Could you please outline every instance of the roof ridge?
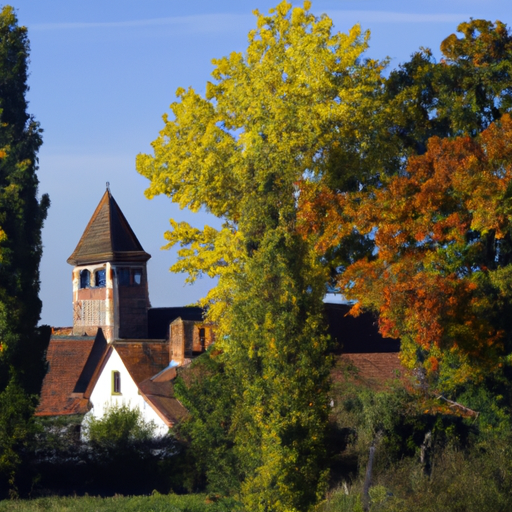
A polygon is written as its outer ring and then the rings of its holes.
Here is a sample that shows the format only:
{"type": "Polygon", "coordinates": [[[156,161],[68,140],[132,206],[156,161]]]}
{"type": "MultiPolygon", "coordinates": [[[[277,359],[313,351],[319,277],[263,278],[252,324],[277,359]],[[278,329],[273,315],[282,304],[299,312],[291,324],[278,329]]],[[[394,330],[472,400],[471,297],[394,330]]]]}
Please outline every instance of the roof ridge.
{"type": "MultiPolygon", "coordinates": [[[[108,199],[107,203],[108,207],[109,225],[112,226],[112,212],[111,203],[113,199],[113,198],[110,192],[110,189],[111,188],[107,187],[106,194],[108,194],[108,199]]],[[[111,230],[110,228],[109,233],[110,246],[113,250],[114,245],[112,228],[111,230]]]]}

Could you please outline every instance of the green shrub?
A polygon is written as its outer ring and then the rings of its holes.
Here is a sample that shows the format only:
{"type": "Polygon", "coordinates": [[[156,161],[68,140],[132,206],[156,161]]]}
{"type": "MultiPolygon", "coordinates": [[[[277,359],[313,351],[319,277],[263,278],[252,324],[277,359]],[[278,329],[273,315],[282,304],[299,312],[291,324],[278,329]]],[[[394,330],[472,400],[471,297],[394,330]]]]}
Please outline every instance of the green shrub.
{"type": "Polygon", "coordinates": [[[87,417],[84,427],[84,435],[94,449],[107,450],[113,450],[122,449],[132,444],[147,441],[153,438],[155,434],[156,426],[154,422],[149,422],[145,421],[139,408],[130,408],[127,404],[118,405],[114,404],[106,408],[104,415],[100,418],[96,418],[92,415],[87,417]]]}
{"type": "Polygon", "coordinates": [[[315,509],[315,512],[363,512],[363,509],[361,499],[361,495],[357,493],[348,493],[348,487],[337,489],[331,492],[324,501],[319,504],[315,509]]]}
{"type": "Polygon", "coordinates": [[[231,430],[234,404],[233,378],[230,373],[225,371],[224,365],[211,348],[204,354],[197,358],[187,370],[179,373],[179,377],[175,383],[175,394],[191,414],[176,429],[178,437],[187,444],[185,476],[186,485],[189,490],[206,489],[210,494],[228,495],[236,493],[239,489],[243,473],[240,462],[235,454],[233,434],[231,430]]]}
{"type": "MultiPolygon", "coordinates": [[[[396,463],[377,468],[373,476],[370,492],[370,512],[507,512],[512,510],[512,436],[481,442],[463,450],[449,445],[435,449],[430,475],[426,473],[417,456],[406,457],[396,463]]],[[[317,512],[356,512],[362,510],[361,501],[363,477],[362,474],[350,487],[346,485],[333,491],[322,504],[317,507],[317,512]]]]}
{"type": "Polygon", "coordinates": [[[10,497],[17,497],[21,487],[30,485],[31,475],[27,475],[27,450],[35,434],[36,429],[32,416],[35,403],[34,397],[29,397],[16,382],[12,380],[0,394],[0,499],[8,490],[10,497]]]}

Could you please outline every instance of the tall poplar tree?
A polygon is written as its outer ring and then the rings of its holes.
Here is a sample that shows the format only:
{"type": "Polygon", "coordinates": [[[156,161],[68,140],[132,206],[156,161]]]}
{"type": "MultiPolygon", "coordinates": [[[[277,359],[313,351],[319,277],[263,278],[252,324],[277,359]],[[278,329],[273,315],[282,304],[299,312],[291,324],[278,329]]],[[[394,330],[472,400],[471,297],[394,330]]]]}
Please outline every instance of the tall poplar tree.
{"type": "Polygon", "coordinates": [[[0,14],[0,476],[6,476],[12,489],[15,485],[15,474],[21,461],[20,452],[28,434],[28,424],[33,413],[45,370],[44,354],[49,338],[48,329],[37,329],[41,310],[41,302],[39,298],[39,265],[42,252],[41,231],[49,203],[48,195],[37,199],[38,180],[36,175],[37,165],[37,152],[42,142],[40,125],[27,111],[27,70],[29,54],[29,44],[26,27],[20,27],[13,8],[5,5],[0,14]]]}
{"type": "Polygon", "coordinates": [[[248,50],[214,61],[213,83],[208,83],[205,99],[190,89],[177,91],[178,101],[170,105],[175,118],[164,117],[165,125],[158,139],[153,142],[154,155],[138,155],[137,170],[151,181],[147,197],[163,193],[182,206],[196,210],[203,208],[225,221],[221,230],[195,228],[171,220],[173,230],[165,234],[171,246],[178,242],[183,248],[174,270],[189,272],[192,280],[203,272],[220,279],[205,301],[211,318],[219,325],[217,346],[223,350],[221,357],[233,387],[230,391],[234,404],[229,434],[242,470],[241,496],[246,510],[292,511],[309,509],[323,490],[326,474],[324,462],[324,435],[328,412],[327,398],[329,367],[327,352],[328,343],[323,329],[322,302],[327,277],[322,261],[296,229],[299,181],[321,175],[330,163],[333,149],[350,169],[369,168],[360,146],[367,147],[380,132],[375,129],[375,96],[381,82],[381,63],[359,60],[367,45],[368,34],[363,35],[357,25],[348,34],[332,33],[332,22],[326,15],[317,18],[309,12],[309,2],[296,9],[284,0],[267,16],[257,12],[257,28],[250,32],[248,50]]]}

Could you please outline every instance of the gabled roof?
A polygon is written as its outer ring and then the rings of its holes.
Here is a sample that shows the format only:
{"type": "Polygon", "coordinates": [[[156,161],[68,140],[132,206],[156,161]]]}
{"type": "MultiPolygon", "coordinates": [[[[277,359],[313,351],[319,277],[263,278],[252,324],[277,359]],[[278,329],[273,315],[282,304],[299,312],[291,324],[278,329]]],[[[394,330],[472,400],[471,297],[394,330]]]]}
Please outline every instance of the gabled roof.
{"type": "Polygon", "coordinates": [[[170,428],[188,415],[188,411],[176,398],[167,396],[157,395],[146,395],[142,392],[151,406],[170,428]]]}
{"type": "Polygon", "coordinates": [[[108,345],[101,328],[99,328],[95,340],[83,369],[75,385],[73,392],[75,394],[80,393],[84,395],[84,397],[89,398],[86,392],[91,382],[94,378],[108,350],[108,345]]]}
{"type": "Polygon", "coordinates": [[[67,262],[72,265],[83,265],[108,261],[113,262],[146,262],[151,256],[145,252],[119,207],[108,189],[107,189],[91,218],[77,246],[67,262]]]}
{"type": "Polygon", "coordinates": [[[159,373],[169,365],[169,348],[168,344],[162,341],[136,340],[130,341],[124,340],[122,341],[115,341],[112,345],[118,353],[125,366],[133,380],[138,385],[143,381],[159,373]]]}
{"type": "Polygon", "coordinates": [[[106,349],[106,342],[100,330],[95,338],[91,337],[52,337],[47,352],[48,371],[43,382],[40,402],[35,414],[39,416],[49,416],[79,414],[85,414],[88,410],[88,399],[84,397],[84,392],[87,385],[92,376],[92,372],[106,349]]]}
{"type": "Polygon", "coordinates": [[[188,411],[174,396],[174,388],[172,380],[176,377],[176,367],[169,367],[152,378],[146,380],[139,384],[140,391],[145,397],[153,408],[167,424],[170,428],[180,420],[188,415],[188,411]]]}
{"type": "Polygon", "coordinates": [[[174,390],[172,382],[176,375],[176,367],[169,367],[169,348],[167,343],[151,341],[127,341],[119,342],[115,341],[112,346],[118,353],[126,368],[143,396],[149,404],[170,428],[189,413],[174,396],[174,390]]]}

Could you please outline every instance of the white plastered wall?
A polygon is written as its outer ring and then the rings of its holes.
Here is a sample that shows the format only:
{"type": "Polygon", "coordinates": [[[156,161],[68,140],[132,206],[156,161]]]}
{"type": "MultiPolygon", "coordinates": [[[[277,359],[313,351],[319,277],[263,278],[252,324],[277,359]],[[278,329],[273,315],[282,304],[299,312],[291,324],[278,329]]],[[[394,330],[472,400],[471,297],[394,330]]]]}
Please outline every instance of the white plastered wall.
{"type": "Polygon", "coordinates": [[[160,436],[164,435],[168,432],[169,428],[152,407],[143,397],[139,392],[138,388],[133,380],[116,350],[113,346],[110,355],[98,379],[90,397],[90,401],[93,407],[86,415],[82,424],[86,424],[88,416],[92,415],[97,419],[101,418],[109,406],[127,404],[131,408],[139,408],[146,422],[152,421],[156,426],[155,435],[160,436]],[[121,394],[112,394],[112,371],[120,371],[121,394]]]}

